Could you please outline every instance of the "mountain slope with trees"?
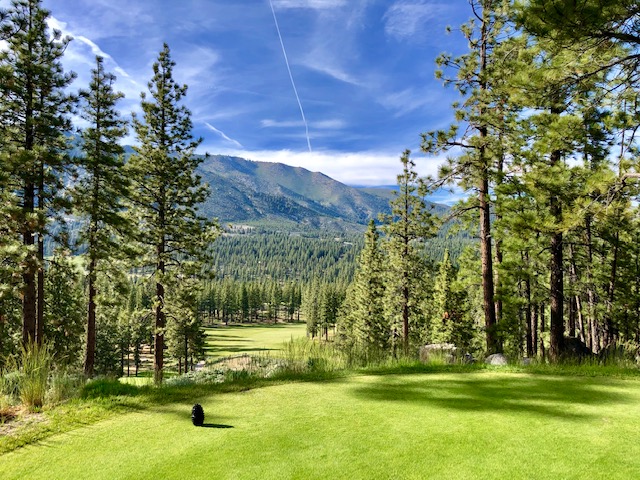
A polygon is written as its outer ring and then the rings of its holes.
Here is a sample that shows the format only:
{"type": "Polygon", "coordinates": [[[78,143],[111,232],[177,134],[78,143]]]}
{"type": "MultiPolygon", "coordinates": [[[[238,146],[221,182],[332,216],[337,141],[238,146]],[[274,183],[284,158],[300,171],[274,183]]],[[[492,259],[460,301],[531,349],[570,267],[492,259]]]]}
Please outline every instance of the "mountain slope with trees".
{"type": "MultiPolygon", "coordinates": [[[[212,155],[205,159],[197,173],[211,186],[212,194],[201,209],[206,216],[219,218],[221,222],[246,223],[254,225],[275,226],[279,228],[312,229],[318,228],[343,231],[364,231],[369,220],[377,218],[378,213],[389,213],[389,195],[378,194],[345,185],[321,173],[277,163],[262,162],[221,155],[212,155]]],[[[437,211],[443,211],[446,207],[438,206],[437,211]]]]}

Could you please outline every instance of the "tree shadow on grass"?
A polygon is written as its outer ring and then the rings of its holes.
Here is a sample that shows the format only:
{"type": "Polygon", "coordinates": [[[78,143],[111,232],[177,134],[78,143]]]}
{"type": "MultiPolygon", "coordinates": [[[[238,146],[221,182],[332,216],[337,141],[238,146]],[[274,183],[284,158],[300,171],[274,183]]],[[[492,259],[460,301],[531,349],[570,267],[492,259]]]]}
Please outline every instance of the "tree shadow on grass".
{"type": "Polygon", "coordinates": [[[451,410],[475,412],[501,412],[526,413],[572,420],[582,420],[593,416],[588,413],[571,407],[610,404],[626,404],[634,402],[632,397],[606,387],[620,387],[626,384],[617,380],[579,377],[495,376],[461,374],[456,378],[445,378],[429,375],[419,379],[405,377],[383,376],[373,379],[373,383],[354,388],[353,393],[356,397],[377,401],[420,404],[451,410]]]}

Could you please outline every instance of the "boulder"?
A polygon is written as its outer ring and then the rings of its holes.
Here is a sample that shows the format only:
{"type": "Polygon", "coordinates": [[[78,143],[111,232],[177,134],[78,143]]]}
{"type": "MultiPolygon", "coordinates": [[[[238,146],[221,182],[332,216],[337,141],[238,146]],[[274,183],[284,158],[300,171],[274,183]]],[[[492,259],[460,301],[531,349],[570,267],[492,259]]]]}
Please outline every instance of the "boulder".
{"type": "Polygon", "coordinates": [[[576,359],[581,360],[593,356],[593,352],[587,347],[585,343],[578,338],[574,337],[564,337],[564,348],[562,356],[566,359],[576,359]]]}
{"type": "Polygon", "coordinates": [[[491,365],[498,365],[503,366],[508,364],[507,358],[502,354],[500,353],[496,353],[498,354],[493,354],[488,356],[485,360],[485,363],[491,365]]]}
{"type": "Polygon", "coordinates": [[[448,343],[437,343],[433,344],[428,344],[419,348],[419,357],[421,362],[426,363],[435,359],[439,360],[443,359],[447,359],[448,363],[451,363],[451,359],[456,357],[457,348],[454,344],[448,343]]]}

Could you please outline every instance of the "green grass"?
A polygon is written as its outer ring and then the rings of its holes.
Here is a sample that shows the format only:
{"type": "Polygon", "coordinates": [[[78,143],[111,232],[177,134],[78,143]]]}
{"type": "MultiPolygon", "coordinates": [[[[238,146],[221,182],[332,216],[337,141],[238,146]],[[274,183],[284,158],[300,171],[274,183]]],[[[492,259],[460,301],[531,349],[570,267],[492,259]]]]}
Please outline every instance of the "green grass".
{"type": "Polygon", "coordinates": [[[214,360],[226,357],[245,354],[256,355],[268,355],[279,356],[284,343],[292,339],[306,336],[306,323],[291,323],[289,324],[239,324],[227,326],[220,326],[205,328],[206,339],[206,354],[208,358],[214,360]]]}
{"type": "Polygon", "coordinates": [[[262,381],[263,388],[244,390],[242,385],[213,388],[141,390],[129,412],[52,437],[0,457],[0,479],[27,478],[31,479],[106,478],[221,479],[346,478],[353,479],[400,478],[494,478],[499,479],[636,478],[640,467],[640,380],[634,376],[625,377],[536,374],[494,369],[469,370],[440,368],[411,369],[412,373],[340,376],[328,380],[272,384],[262,381]],[[205,429],[191,426],[190,409],[194,402],[202,403],[206,412],[205,429]]]}

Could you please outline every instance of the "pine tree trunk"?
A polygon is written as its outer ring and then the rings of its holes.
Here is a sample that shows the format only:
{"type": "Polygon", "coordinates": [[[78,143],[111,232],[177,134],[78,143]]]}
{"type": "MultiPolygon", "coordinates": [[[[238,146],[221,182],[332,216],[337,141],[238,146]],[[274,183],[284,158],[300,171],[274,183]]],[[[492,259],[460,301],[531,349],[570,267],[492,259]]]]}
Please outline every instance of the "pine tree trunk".
{"type": "Polygon", "coordinates": [[[187,364],[188,352],[188,335],[185,326],[184,345],[185,364],[184,373],[186,374],[188,369],[187,368],[188,362],[187,364]]]}
{"type": "Polygon", "coordinates": [[[37,287],[36,332],[36,343],[41,346],[44,341],[44,310],[45,304],[44,300],[45,296],[44,273],[44,243],[43,234],[38,234],[38,264],[39,262],[37,277],[37,287]]]}
{"type": "MultiPolygon", "coordinates": [[[[36,340],[36,283],[37,257],[34,252],[29,252],[25,262],[25,269],[23,273],[23,320],[22,337],[23,345],[28,345],[36,340]]],[[[26,218],[31,217],[34,211],[35,189],[33,183],[27,183],[24,190],[23,211],[25,218],[25,223],[23,234],[23,244],[28,248],[34,247],[34,231],[33,227],[26,219],[26,218]]]]}
{"type": "Polygon", "coordinates": [[[545,307],[544,303],[539,305],[539,320],[540,320],[539,324],[540,330],[539,328],[540,333],[539,337],[540,353],[543,360],[545,360],[547,351],[544,342],[544,335],[541,335],[546,331],[545,318],[545,307]]]}
{"type": "MultiPolygon", "coordinates": [[[[36,344],[42,345],[44,338],[44,298],[45,294],[44,275],[44,228],[41,227],[38,235],[37,248],[38,263],[37,280],[37,295],[36,318],[36,344]]],[[[43,217],[45,216],[44,183],[44,163],[42,160],[39,167],[38,209],[43,217]]]]}
{"type": "Polygon", "coordinates": [[[589,215],[585,219],[585,229],[587,252],[588,256],[587,261],[586,273],[587,279],[587,310],[589,330],[589,347],[593,353],[598,353],[600,350],[598,327],[598,323],[595,314],[595,295],[591,270],[591,266],[593,265],[593,247],[591,231],[591,219],[589,215]]]}
{"type": "MultiPolygon", "coordinates": [[[[533,335],[534,329],[532,315],[531,292],[531,282],[527,275],[524,281],[524,296],[526,300],[525,311],[526,344],[527,357],[531,358],[534,356],[535,346],[533,335]]],[[[528,256],[524,252],[522,255],[523,261],[525,258],[528,264],[528,256]]]]}
{"type": "MultiPolygon", "coordinates": [[[[163,308],[164,304],[165,289],[163,284],[157,281],[156,286],[156,319],[154,341],[154,380],[156,384],[162,383],[163,375],[164,334],[165,322],[165,316],[163,308]]],[[[164,273],[164,262],[160,261],[158,265],[158,271],[164,273]]]]}
{"type": "MultiPolygon", "coordinates": [[[[573,328],[577,328],[579,338],[581,342],[586,343],[585,339],[584,320],[582,310],[582,302],[580,292],[576,291],[572,300],[574,303],[575,308],[574,310],[577,323],[573,328]]],[[[569,245],[570,267],[570,280],[574,287],[578,284],[578,278],[575,255],[574,252],[573,245],[569,245]]],[[[575,330],[570,335],[575,337],[575,330]]]]}
{"type": "Polygon", "coordinates": [[[614,241],[614,245],[612,262],[607,294],[606,322],[605,323],[605,347],[610,345],[615,344],[617,336],[616,328],[612,316],[613,303],[615,298],[615,292],[617,277],[617,269],[619,253],[619,231],[616,231],[614,241]]]}
{"type": "Polygon", "coordinates": [[[481,267],[483,294],[483,307],[484,311],[487,353],[496,353],[501,351],[500,343],[497,337],[496,326],[496,310],[494,302],[494,284],[491,245],[490,220],[490,207],[487,200],[488,192],[488,180],[485,172],[481,179],[479,192],[480,214],[480,241],[481,267]]]}
{"type": "Polygon", "coordinates": [[[95,299],[96,295],[95,278],[96,260],[93,254],[90,259],[88,275],[88,301],[85,356],[84,367],[84,372],[85,376],[89,377],[93,376],[95,359],[96,329],[96,304],[95,299]]]}
{"type": "MultiPolygon", "coordinates": [[[[491,226],[489,197],[488,162],[485,142],[488,136],[488,127],[484,124],[478,129],[481,140],[479,151],[479,182],[478,186],[479,194],[479,207],[481,271],[483,295],[483,308],[484,312],[487,353],[496,353],[501,351],[501,346],[498,339],[496,329],[497,323],[494,293],[493,261],[491,243],[491,226]]],[[[481,28],[479,73],[480,79],[480,89],[483,93],[488,90],[488,85],[484,75],[487,69],[488,54],[487,49],[489,26],[488,9],[483,7],[483,16],[481,28]]],[[[484,107],[480,107],[479,114],[482,119],[484,112],[484,107]]]]}
{"type": "MultiPolygon", "coordinates": [[[[563,309],[564,305],[563,252],[563,235],[561,231],[554,231],[551,237],[550,294],[550,357],[552,361],[558,361],[563,352],[564,342],[564,313],[563,309]]],[[[552,195],[550,199],[550,212],[558,229],[562,221],[562,207],[560,199],[556,195],[552,195]]],[[[561,159],[561,152],[558,150],[551,152],[550,161],[551,166],[558,164],[561,159]]],[[[558,114],[562,112],[552,107],[551,114],[558,114]]]]}
{"type": "Polygon", "coordinates": [[[531,328],[532,334],[532,338],[533,356],[538,357],[538,305],[532,303],[531,307],[531,318],[532,324],[531,328]]]}

